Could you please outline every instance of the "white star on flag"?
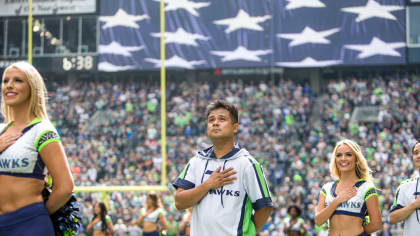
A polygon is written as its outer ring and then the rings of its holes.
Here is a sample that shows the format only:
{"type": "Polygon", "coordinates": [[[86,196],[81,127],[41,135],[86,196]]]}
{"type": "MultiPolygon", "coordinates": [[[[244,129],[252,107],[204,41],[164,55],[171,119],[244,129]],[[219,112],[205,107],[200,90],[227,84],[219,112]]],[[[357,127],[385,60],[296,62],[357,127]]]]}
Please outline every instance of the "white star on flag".
{"type": "Polygon", "coordinates": [[[139,25],[135,22],[151,18],[147,15],[130,15],[126,13],[123,9],[119,9],[114,16],[101,16],[100,15],[99,20],[105,22],[104,26],[101,28],[104,29],[117,26],[122,26],[139,29],[139,25]]]}
{"type": "Polygon", "coordinates": [[[144,46],[121,46],[118,42],[114,41],[113,40],[110,44],[106,45],[99,45],[98,49],[99,53],[104,54],[114,54],[126,56],[132,56],[131,52],[136,51],[138,51],[144,49],[144,46]]]}
{"type": "Polygon", "coordinates": [[[261,31],[265,30],[259,25],[258,24],[267,20],[271,18],[271,16],[269,15],[262,16],[252,17],[246,12],[244,10],[240,9],[235,17],[231,18],[227,18],[219,20],[214,21],[213,23],[219,25],[227,25],[228,27],[225,31],[226,33],[230,33],[237,30],[242,28],[245,29],[260,31],[261,31]]]}
{"type": "Polygon", "coordinates": [[[261,62],[261,58],[259,56],[270,54],[273,50],[249,50],[242,46],[237,47],[234,51],[212,51],[209,53],[222,57],[221,61],[225,62],[228,61],[240,60],[261,62]]]}
{"type": "MultiPolygon", "coordinates": [[[[199,34],[192,34],[187,32],[182,28],[178,28],[176,32],[165,32],[164,34],[165,40],[165,44],[171,43],[182,44],[193,46],[198,46],[196,40],[209,40],[209,38],[199,34]]],[[[161,33],[151,33],[152,36],[155,37],[159,38],[161,37],[161,33]]]]}
{"type": "Polygon", "coordinates": [[[397,51],[395,49],[407,46],[404,42],[401,42],[387,43],[376,37],[373,37],[370,43],[366,45],[361,44],[351,45],[344,45],[344,48],[360,51],[361,52],[358,56],[357,58],[362,59],[376,55],[380,55],[395,56],[399,57],[402,55],[397,51]]]}
{"type": "Polygon", "coordinates": [[[325,4],[318,0],[286,0],[289,2],[286,7],[287,11],[288,10],[296,9],[304,7],[313,8],[320,8],[325,7],[325,4]]]}
{"type": "Polygon", "coordinates": [[[399,10],[403,10],[404,8],[403,6],[391,5],[382,5],[379,3],[373,0],[368,0],[367,4],[364,6],[356,7],[352,7],[342,8],[341,10],[345,12],[353,13],[358,14],[358,17],[356,18],[356,22],[360,22],[374,17],[382,18],[392,20],[397,20],[397,18],[389,12],[399,10]]]}
{"type": "Polygon", "coordinates": [[[285,33],[277,34],[277,38],[278,37],[284,38],[292,40],[289,44],[289,47],[297,46],[303,44],[311,43],[324,44],[329,44],[330,42],[331,41],[325,38],[335,33],[340,31],[340,29],[338,28],[334,28],[327,30],[318,32],[307,26],[306,26],[302,32],[300,33],[285,33]]]}
{"type": "MultiPolygon", "coordinates": [[[[194,69],[194,66],[197,65],[205,64],[206,63],[204,60],[196,61],[188,61],[176,55],[167,60],[166,58],[165,62],[165,66],[168,67],[177,67],[189,69],[194,69]]],[[[149,58],[145,58],[145,61],[156,64],[155,65],[155,68],[157,68],[161,67],[161,60],[159,59],[149,58]]]]}
{"type": "Polygon", "coordinates": [[[341,62],[341,60],[328,60],[318,61],[310,57],[308,57],[304,59],[304,60],[296,62],[278,62],[275,64],[279,66],[290,67],[323,67],[340,64],[341,62]]]}
{"type": "MultiPolygon", "coordinates": [[[[171,11],[179,9],[183,9],[187,11],[191,14],[195,16],[199,16],[199,13],[195,10],[200,8],[209,6],[212,3],[208,2],[195,2],[187,0],[164,0],[164,3],[168,4],[164,7],[165,11],[171,11]]],[[[153,1],[159,2],[162,0],[155,0],[153,1]]]]}
{"type": "Polygon", "coordinates": [[[114,65],[108,62],[105,61],[103,62],[98,63],[98,70],[102,71],[111,72],[119,71],[130,70],[135,68],[135,66],[130,65],[120,66],[114,65]]]}

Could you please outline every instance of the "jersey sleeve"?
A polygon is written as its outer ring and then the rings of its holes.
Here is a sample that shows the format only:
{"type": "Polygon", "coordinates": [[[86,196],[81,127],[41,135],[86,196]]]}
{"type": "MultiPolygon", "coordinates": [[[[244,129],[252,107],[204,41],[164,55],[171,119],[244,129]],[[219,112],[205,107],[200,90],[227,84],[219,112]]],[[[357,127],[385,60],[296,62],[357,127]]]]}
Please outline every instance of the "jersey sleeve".
{"type": "Polygon", "coordinates": [[[186,190],[191,189],[195,187],[195,178],[193,168],[194,170],[194,159],[196,158],[192,158],[184,168],[176,180],[173,184],[173,185],[175,188],[176,189],[181,188],[186,190]]]}
{"type": "Polygon", "coordinates": [[[247,194],[251,200],[253,209],[256,210],[267,207],[272,207],[273,203],[271,197],[271,193],[270,193],[266,179],[264,175],[262,166],[253,158],[248,158],[250,163],[246,168],[244,172],[244,186],[247,194]]]}
{"type": "Polygon", "coordinates": [[[158,211],[157,222],[159,219],[161,215],[162,217],[162,214],[165,218],[165,211],[161,208],[160,207],[158,211]]]}
{"type": "Polygon", "coordinates": [[[326,199],[327,193],[327,186],[326,185],[328,184],[324,184],[321,189],[319,194],[325,197],[326,199]]]}
{"type": "Polygon", "coordinates": [[[370,198],[374,196],[378,196],[376,189],[376,187],[371,183],[367,183],[367,184],[364,194],[364,202],[365,202],[370,198]]]}
{"type": "Polygon", "coordinates": [[[41,152],[41,151],[47,144],[55,142],[61,142],[58,133],[52,124],[45,124],[42,122],[40,127],[39,130],[36,141],[35,142],[35,147],[38,153],[41,152]]]}
{"type": "Polygon", "coordinates": [[[392,206],[390,212],[392,212],[396,210],[400,209],[406,206],[407,206],[407,200],[405,194],[404,196],[404,192],[401,192],[401,188],[403,188],[403,187],[402,183],[397,189],[397,190],[394,197],[394,201],[392,206]]]}

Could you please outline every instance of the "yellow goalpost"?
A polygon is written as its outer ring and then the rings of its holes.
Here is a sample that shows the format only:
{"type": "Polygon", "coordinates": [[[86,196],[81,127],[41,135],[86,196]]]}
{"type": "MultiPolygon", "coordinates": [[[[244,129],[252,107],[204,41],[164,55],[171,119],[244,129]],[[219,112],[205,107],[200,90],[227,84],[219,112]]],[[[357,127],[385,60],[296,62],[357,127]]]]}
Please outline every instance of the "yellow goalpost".
{"type": "MultiPolygon", "coordinates": [[[[74,192],[130,192],[134,191],[139,192],[158,191],[162,192],[167,191],[166,174],[166,79],[165,56],[165,46],[164,39],[165,25],[164,2],[165,1],[161,0],[160,5],[160,23],[161,37],[160,41],[161,55],[161,120],[161,156],[162,160],[161,173],[161,185],[153,186],[77,186],[74,188],[74,192]]],[[[32,64],[32,35],[33,31],[32,26],[32,0],[28,0],[28,62],[32,64]]]]}

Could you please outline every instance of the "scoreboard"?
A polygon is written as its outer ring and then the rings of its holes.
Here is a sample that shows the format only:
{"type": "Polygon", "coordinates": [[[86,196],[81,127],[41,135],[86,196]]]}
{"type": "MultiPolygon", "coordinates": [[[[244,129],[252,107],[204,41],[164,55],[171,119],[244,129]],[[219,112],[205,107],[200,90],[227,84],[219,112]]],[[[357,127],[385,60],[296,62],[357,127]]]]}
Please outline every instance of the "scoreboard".
{"type": "MultiPolygon", "coordinates": [[[[41,72],[54,72],[58,73],[67,72],[74,71],[72,72],[81,71],[97,71],[97,55],[80,55],[76,56],[72,56],[50,57],[33,57],[33,65],[41,72]]],[[[22,58],[18,59],[0,59],[0,70],[1,70],[14,63],[22,60],[26,60],[26,58],[22,58]]]]}
{"type": "Polygon", "coordinates": [[[64,71],[68,71],[72,70],[81,71],[87,70],[88,71],[93,70],[95,65],[95,60],[93,56],[76,56],[74,57],[62,57],[61,60],[61,64],[59,65],[64,71]]]}

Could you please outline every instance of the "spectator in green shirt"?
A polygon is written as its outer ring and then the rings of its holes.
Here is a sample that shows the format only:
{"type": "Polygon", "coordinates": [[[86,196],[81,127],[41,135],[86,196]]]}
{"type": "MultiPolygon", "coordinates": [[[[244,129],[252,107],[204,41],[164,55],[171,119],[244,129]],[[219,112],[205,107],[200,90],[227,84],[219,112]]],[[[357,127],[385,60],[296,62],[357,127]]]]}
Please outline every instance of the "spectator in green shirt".
{"type": "Polygon", "coordinates": [[[169,214],[168,216],[167,227],[168,228],[166,236],[179,236],[178,231],[178,223],[175,219],[173,214],[169,214]]]}

